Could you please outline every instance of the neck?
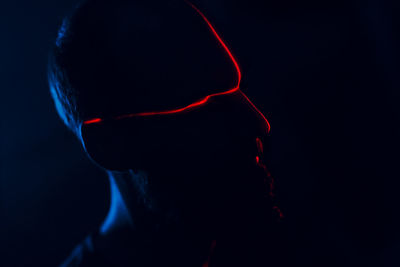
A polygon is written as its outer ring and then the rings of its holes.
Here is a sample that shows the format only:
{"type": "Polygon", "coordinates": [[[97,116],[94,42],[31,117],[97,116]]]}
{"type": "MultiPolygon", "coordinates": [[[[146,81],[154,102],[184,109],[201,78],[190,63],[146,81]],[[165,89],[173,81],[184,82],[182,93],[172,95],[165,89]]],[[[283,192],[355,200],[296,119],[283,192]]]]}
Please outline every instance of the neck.
{"type": "MultiPolygon", "coordinates": [[[[153,217],[160,213],[155,207],[156,198],[151,193],[148,187],[148,177],[146,173],[129,171],[123,172],[115,172],[109,171],[108,174],[110,183],[111,197],[109,212],[100,229],[101,235],[117,235],[121,232],[125,233],[139,230],[143,232],[145,230],[150,231],[150,226],[149,221],[156,219],[153,217]]],[[[162,223],[162,221],[157,222],[162,223]]]]}
{"type": "MultiPolygon", "coordinates": [[[[131,171],[129,172],[109,172],[109,176],[111,192],[111,200],[109,212],[106,218],[100,228],[101,243],[107,258],[112,262],[116,259],[125,259],[126,262],[133,260],[135,264],[146,262],[146,264],[163,259],[164,262],[174,262],[173,266],[201,266],[207,259],[209,250],[213,240],[209,238],[199,237],[198,233],[188,238],[186,234],[193,229],[184,229],[183,225],[179,220],[180,217],[169,204],[160,203],[166,197],[156,195],[152,190],[148,188],[148,178],[146,173],[141,172],[137,173],[131,171]]],[[[160,265],[156,263],[150,266],[160,265]]]]}
{"type": "Polygon", "coordinates": [[[107,236],[111,235],[116,232],[120,229],[133,229],[133,221],[131,213],[128,208],[122,196],[122,194],[116,180],[118,178],[109,171],[110,194],[110,198],[111,198],[109,211],[107,216],[100,228],[100,233],[107,236]]]}
{"type": "MultiPolygon", "coordinates": [[[[267,213],[269,207],[263,201],[262,182],[264,178],[258,168],[254,157],[246,159],[230,162],[229,168],[221,168],[222,171],[209,171],[210,178],[190,177],[190,182],[200,186],[211,183],[203,189],[212,188],[210,192],[199,190],[203,193],[192,198],[188,183],[181,187],[168,187],[167,183],[174,184],[181,178],[156,179],[158,175],[152,173],[151,182],[159,182],[164,184],[154,189],[149,182],[149,176],[143,172],[109,172],[111,192],[111,203],[109,213],[101,227],[101,234],[109,240],[114,240],[118,244],[121,239],[126,240],[128,236],[134,240],[130,243],[148,241],[148,250],[152,252],[153,257],[158,254],[165,255],[175,262],[174,266],[181,266],[176,261],[177,257],[183,261],[182,254],[187,255],[186,261],[182,266],[200,266],[208,259],[210,247],[217,239],[217,249],[222,246],[229,247],[238,242],[237,247],[246,246],[250,243],[246,236],[256,234],[253,236],[261,235],[254,228],[258,227],[267,229],[268,225],[263,225],[266,218],[259,214],[267,213]],[[183,189],[190,192],[181,195],[177,192],[183,189]],[[193,260],[197,265],[187,264],[188,260],[193,260]]],[[[141,243],[139,249],[145,250],[141,243]]],[[[131,247],[137,247],[134,243],[131,247]]],[[[207,176],[202,172],[203,177],[207,176]]]]}

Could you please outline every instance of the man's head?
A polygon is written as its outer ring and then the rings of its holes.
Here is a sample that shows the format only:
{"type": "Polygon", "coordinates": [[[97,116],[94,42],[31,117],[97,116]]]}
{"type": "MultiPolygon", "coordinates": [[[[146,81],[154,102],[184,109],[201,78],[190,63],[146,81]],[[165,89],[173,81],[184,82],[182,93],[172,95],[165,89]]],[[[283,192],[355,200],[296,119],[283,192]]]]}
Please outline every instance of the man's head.
{"type": "Polygon", "coordinates": [[[65,123],[80,139],[90,157],[103,168],[110,170],[162,170],[178,176],[179,171],[188,175],[193,169],[200,176],[225,162],[238,160],[239,155],[246,155],[253,160],[255,156],[254,150],[256,136],[263,136],[268,129],[268,123],[239,89],[241,74],[237,62],[224,42],[207,18],[194,6],[183,0],[168,1],[118,0],[113,2],[88,0],[81,4],[63,23],[50,57],[49,66],[49,84],[58,112],[65,123]],[[153,114],[150,116],[135,116],[135,114],[153,114]],[[180,112],[164,113],[172,110],[180,112]]]}
{"type": "MultiPolygon", "coordinates": [[[[256,139],[265,135],[269,129],[268,123],[263,116],[239,89],[241,75],[238,64],[221,38],[208,20],[197,8],[182,0],[170,1],[131,1],[125,0],[109,1],[89,0],[77,8],[73,15],[64,21],[50,60],[49,69],[49,80],[52,94],[61,117],[69,128],[80,138],[89,156],[102,167],[115,173],[131,173],[130,170],[144,170],[149,174],[145,184],[162,205],[169,205],[186,213],[185,219],[198,221],[191,224],[201,227],[212,223],[209,218],[236,216],[239,210],[246,213],[264,208],[264,177],[260,178],[261,168],[257,167],[260,149],[256,139]]],[[[249,216],[242,216],[235,221],[244,223],[249,216]]]]}
{"type": "MultiPolygon", "coordinates": [[[[126,169],[126,162],[135,162],[134,166],[139,168],[148,167],[150,159],[144,155],[150,154],[154,157],[177,155],[178,147],[182,147],[181,153],[188,156],[187,145],[205,149],[205,144],[212,144],[214,150],[235,135],[231,124],[238,125],[238,129],[247,129],[244,124],[240,125],[239,118],[246,118],[245,114],[239,110],[239,105],[232,105],[230,112],[227,104],[222,102],[244,102],[238,91],[235,96],[222,96],[208,101],[211,107],[201,108],[169,115],[139,117],[115,123],[99,123],[102,125],[85,125],[84,122],[95,118],[110,121],[128,114],[137,114],[180,109],[206,100],[207,96],[238,89],[240,81],[240,71],[234,58],[213,27],[200,11],[185,1],[136,1],[120,0],[111,2],[89,0],[80,5],[70,17],[64,20],[50,58],[49,71],[49,81],[52,95],[55,101],[58,112],[68,127],[81,138],[89,155],[102,166],[108,169],[126,169]],[[162,149],[164,153],[158,154],[162,149]],[[170,149],[176,150],[165,152],[170,149]]],[[[260,124],[260,118],[253,115],[253,125],[260,124]]]]}
{"type": "Polygon", "coordinates": [[[236,70],[229,57],[213,35],[208,26],[195,10],[183,1],[134,1],[119,0],[115,1],[87,1],[78,7],[72,16],[65,19],[50,58],[49,71],[50,88],[60,115],[68,126],[77,134],[80,123],[94,117],[107,118],[124,114],[164,110],[184,106],[213,93],[233,88],[237,82],[236,70]]]}

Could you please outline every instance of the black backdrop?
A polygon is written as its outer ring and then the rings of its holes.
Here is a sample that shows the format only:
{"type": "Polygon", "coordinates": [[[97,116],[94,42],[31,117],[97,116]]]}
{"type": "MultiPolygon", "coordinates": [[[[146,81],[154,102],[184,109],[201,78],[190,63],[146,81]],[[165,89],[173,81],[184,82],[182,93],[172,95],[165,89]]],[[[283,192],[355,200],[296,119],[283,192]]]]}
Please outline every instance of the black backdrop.
{"type": "MultiPolygon", "coordinates": [[[[243,89],[268,117],[272,127],[269,149],[270,167],[276,179],[282,209],[285,213],[295,257],[300,266],[400,266],[400,239],[398,202],[399,122],[399,34],[400,28],[399,9],[394,2],[377,0],[321,1],[239,1],[209,1],[198,3],[221,33],[240,62],[244,76],[243,89]]],[[[89,162],[76,139],[65,128],[57,117],[47,88],[46,73],[47,52],[62,18],[78,1],[64,0],[53,1],[45,0],[32,1],[17,0],[0,2],[0,86],[1,90],[0,211],[0,266],[53,266],[59,263],[82,238],[101,222],[107,211],[108,193],[106,176],[89,162]]]]}

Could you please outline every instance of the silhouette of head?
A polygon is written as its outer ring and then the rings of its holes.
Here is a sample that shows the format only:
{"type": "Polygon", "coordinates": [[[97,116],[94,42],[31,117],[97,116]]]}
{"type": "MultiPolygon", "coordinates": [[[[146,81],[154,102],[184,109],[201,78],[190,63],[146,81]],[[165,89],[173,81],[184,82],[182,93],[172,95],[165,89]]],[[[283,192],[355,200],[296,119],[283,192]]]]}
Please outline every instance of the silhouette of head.
{"type": "Polygon", "coordinates": [[[252,136],[252,143],[257,135],[262,135],[267,131],[264,119],[246,101],[245,96],[239,91],[240,71],[233,56],[211,24],[197,8],[184,1],[132,1],[118,0],[111,3],[107,1],[86,1],[75,10],[74,14],[64,21],[50,58],[49,71],[49,83],[58,112],[65,123],[81,140],[92,159],[103,167],[110,170],[143,169],[153,168],[155,163],[172,170],[177,166],[196,162],[222,161],[219,151],[227,157],[225,149],[234,143],[239,144],[238,138],[252,136]]]}
{"type": "MultiPolygon", "coordinates": [[[[124,172],[143,170],[148,173],[148,184],[163,202],[171,202],[186,214],[186,219],[192,222],[186,225],[197,225],[199,229],[205,229],[220,218],[235,218],[235,224],[220,225],[220,229],[230,229],[236,231],[238,225],[242,225],[248,233],[263,226],[266,230],[265,208],[265,168],[258,162],[263,151],[261,141],[269,130],[269,123],[240,89],[241,73],[238,64],[227,46],[210,21],[196,7],[185,1],[133,1],[123,0],[109,1],[89,0],[80,5],[70,17],[64,21],[49,61],[49,84],[59,114],[67,126],[78,136],[91,159],[106,170],[124,172]],[[253,223],[253,227],[244,227],[249,221],[253,223]]],[[[196,230],[190,233],[208,233],[196,230]]],[[[236,242],[241,239],[236,235],[236,242]]]]}

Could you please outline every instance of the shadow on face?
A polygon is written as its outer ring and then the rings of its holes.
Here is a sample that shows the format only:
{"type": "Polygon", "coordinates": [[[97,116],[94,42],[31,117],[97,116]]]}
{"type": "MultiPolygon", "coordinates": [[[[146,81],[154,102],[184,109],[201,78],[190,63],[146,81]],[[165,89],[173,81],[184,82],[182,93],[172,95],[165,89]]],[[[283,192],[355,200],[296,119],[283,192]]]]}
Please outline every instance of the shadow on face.
{"type": "Polygon", "coordinates": [[[112,119],[93,124],[83,125],[81,131],[86,151],[95,162],[107,170],[145,170],[149,172],[160,170],[165,173],[174,173],[177,177],[181,173],[189,172],[195,170],[200,173],[204,170],[210,170],[220,166],[224,166],[247,154],[254,154],[254,145],[256,137],[263,137],[266,133],[265,121],[249,104],[239,91],[231,95],[218,96],[211,99],[207,104],[192,110],[174,114],[164,115],[141,116],[117,120],[112,119]]]}
{"type": "Polygon", "coordinates": [[[160,209],[166,212],[171,206],[175,209],[182,223],[181,228],[188,227],[197,231],[187,230],[188,233],[209,233],[209,229],[224,228],[228,231],[230,226],[246,225],[249,221],[263,221],[259,218],[252,220],[250,216],[261,214],[260,210],[265,209],[263,180],[260,176],[260,170],[256,165],[255,159],[259,152],[257,148],[256,137],[264,138],[267,132],[266,122],[253,108],[240,91],[230,95],[218,96],[205,105],[187,112],[168,115],[137,117],[119,120],[106,120],[100,123],[83,125],[81,129],[85,148],[90,157],[99,165],[108,170],[123,172],[131,170],[135,172],[142,171],[146,173],[151,192],[161,203],[160,209]],[[228,223],[234,219],[234,224],[228,223]]]}

